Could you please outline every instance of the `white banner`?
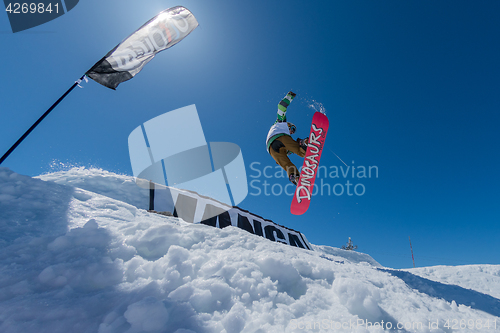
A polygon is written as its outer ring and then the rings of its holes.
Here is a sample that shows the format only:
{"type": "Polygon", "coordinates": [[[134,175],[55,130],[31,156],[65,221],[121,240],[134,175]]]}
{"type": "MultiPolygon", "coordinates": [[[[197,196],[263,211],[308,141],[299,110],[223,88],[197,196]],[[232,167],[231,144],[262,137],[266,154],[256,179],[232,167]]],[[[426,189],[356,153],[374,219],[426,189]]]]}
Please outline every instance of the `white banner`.
{"type": "Polygon", "coordinates": [[[191,223],[200,223],[220,228],[224,228],[231,225],[245,230],[253,234],[261,236],[273,241],[305,249],[312,250],[311,246],[304,235],[298,231],[279,225],[270,220],[264,218],[237,207],[232,207],[211,198],[200,195],[194,192],[152,183],[150,183],[151,193],[151,202],[150,209],[158,211],[173,211],[173,215],[191,223]]]}

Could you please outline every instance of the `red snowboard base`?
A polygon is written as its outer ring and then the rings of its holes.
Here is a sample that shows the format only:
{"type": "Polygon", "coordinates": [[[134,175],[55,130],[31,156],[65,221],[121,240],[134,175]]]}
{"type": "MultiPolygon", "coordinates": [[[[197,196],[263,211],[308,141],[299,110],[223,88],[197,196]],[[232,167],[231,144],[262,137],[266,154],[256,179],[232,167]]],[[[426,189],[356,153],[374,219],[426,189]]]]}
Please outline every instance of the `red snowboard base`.
{"type": "Polygon", "coordinates": [[[329,122],[327,116],[320,112],[314,112],[308,146],[301,171],[300,178],[291,205],[291,213],[295,215],[302,215],[308,210],[310,203],[314,184],[324,144],[329,126],[329,122]]]}

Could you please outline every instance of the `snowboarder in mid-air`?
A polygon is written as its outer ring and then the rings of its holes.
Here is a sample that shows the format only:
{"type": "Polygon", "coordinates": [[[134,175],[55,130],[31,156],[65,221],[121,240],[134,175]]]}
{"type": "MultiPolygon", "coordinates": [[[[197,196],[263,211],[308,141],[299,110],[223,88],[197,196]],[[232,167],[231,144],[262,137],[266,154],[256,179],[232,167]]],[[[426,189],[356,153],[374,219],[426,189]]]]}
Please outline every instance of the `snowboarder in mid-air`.
{"type": "Polygon", "coordinates": [[[288,156],[289,154],[294,153],[304,158],[306,153],[308,138],[295,140],[290,136],[296,132],[296,126],[286,120],[286,114],[287,108],[296,95],[296,94],[290,91],[278,104],[277,119],[273,126],[270,129],[268,133],[266,142],[268,151],[275,161],[279,165],[286,171],[290,181],[294,184],[297,185],[300,174],[297,168],[290,160],[288,156]]]}

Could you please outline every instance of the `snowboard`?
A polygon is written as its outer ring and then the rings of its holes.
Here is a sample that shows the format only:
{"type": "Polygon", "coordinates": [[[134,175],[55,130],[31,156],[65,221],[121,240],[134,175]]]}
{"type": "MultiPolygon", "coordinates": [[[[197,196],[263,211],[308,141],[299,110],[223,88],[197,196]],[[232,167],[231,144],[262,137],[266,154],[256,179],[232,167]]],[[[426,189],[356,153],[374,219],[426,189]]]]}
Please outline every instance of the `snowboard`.
{"type": "Polygon", "coordinates": [[[319,165],[320,160],[326,137],[329,126],[329,122],[327,117],[324,113],[316,112],[313,116],[309,140],[299,180],[292,200],[291,209],[291,213],[295,215],[302,215],[308,210],[311,200],[314,183],[319,165]]]}

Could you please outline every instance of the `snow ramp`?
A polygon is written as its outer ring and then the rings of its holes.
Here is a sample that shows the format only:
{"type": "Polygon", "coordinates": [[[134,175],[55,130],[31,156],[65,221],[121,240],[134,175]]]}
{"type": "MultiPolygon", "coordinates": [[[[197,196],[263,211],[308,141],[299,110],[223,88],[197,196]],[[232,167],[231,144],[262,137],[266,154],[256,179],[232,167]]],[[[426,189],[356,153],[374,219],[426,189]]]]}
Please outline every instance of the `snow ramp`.
{"type": "MultiPolygon", "coordinates": [[[[494,332],[493,323],[499,318],[489,313],[416,290],[392,273],[379,270],[380,266],[367,255],[344,255],[346,251],[316,246],[314,251],[280,244],[232,226],[222,229],[186,222],[178,218],[149,213],[132,204],[148,198],[148,194],[141,192],[129,177],[83,169],[40,177],[54,181],[44,181],[17,174],[0,167],[0,332],[125,332],[220,333],[260,332],[494,332]],[[461,328],[460,324],[470,322],[483,327],[477,329],[461,328]],[[446,329],[446,323],[454,325],[456,320],[458,329],[446,329]],[[99,189],[109,195],[97,194],[99,189]]],[[[483,274],[474,279],[475,285],[481,286],[483,274]]]]}

